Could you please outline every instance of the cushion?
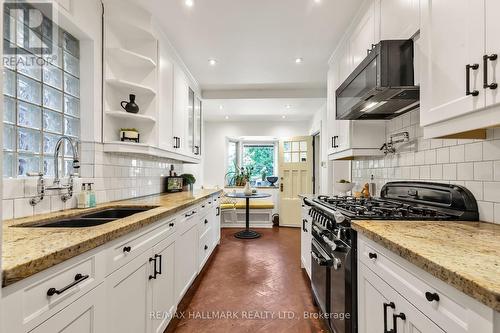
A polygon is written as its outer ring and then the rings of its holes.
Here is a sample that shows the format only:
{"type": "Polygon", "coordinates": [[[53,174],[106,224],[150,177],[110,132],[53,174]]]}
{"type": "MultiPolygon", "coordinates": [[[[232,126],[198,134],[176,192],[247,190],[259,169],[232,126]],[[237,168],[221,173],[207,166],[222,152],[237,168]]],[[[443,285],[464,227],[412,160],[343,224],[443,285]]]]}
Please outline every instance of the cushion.
{"type": "MultiPolygon", "coordinates": [[[[271,201],[263,200],[259,200],[261,201],[250,201],[250,209],[273,209],[275,204],[271,201]]],[[[246,207],[246,203],[244,202],[237,202],[236,204],[228,203],[221,204],[221,209],[245,209],[246,207]]]]}

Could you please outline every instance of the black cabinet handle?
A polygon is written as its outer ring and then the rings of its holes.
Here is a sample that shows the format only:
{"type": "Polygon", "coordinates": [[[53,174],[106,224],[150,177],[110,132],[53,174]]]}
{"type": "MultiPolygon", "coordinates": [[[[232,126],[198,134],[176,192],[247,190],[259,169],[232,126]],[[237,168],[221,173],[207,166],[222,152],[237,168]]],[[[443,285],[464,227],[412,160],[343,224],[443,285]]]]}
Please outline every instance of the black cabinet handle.
{"type": "Polygon", "coordinates": [[[149,262],[153,262],[154,260],[154,266],[153,264],[154,270],[154,271],[153,275],[149,275],[149,280],[154,279],[158,278],[157,277],[157,272],[156,268],[157,264],[157,258],[156,256],[153,258],[149,258],[149,262]]]}
{"type": "Polygon", "coordinates": [[[377,254],[375,253],[370,252],[368,255],[370,259],[377,259],[377,254]]]}
{"type": "Polygon", "coordinates": [[[406,320],[406,315],[403,313],[401,313],[397,315],[395,314],[393,314],[393,329],[389,332],[392,333],[397,333],[397,321],[399,318],[404,321],[406,320]]]}
{"type": "Polygon", "coordinates": [[[208,245],[205,245],[204,248],[204,250],[207,250],[208,249],[208,245]]]}
{"type": "Polygon", "coordinates": [[[393,309],[395,309],[395,304],[392,302],[388,303],[383,303],[383,307],[384,323],[384,333],[389,333],[389,331],[387,329],[387,310],[389,307],[393,309]]]}
{"type": "Polygon", "coordinates": [[[480,67],[479,66],[478,64],[467,64],[466,67],[466,95],[478,96],[479,95],[479,91],[476,90],[470,91],[470,70],[476,70],[480,67]]]}
{"type": "Polygon", "coordinates": [[[50,288],[47,292],[47,296],[59,295],[63,293],[69,289],[75,286],[81,282],[89,278],[89,275],[76,274],[73,282],[63,288],[59,290],[58,290],[55,288],[50,288]]]}
{"type": "Polygon", "coordinates": [[[305,225],[308,221],[305,219],[304,218],[302,222],[303,222],[302,230],[305,232],[307,232],[306,226],[305,225]]]}
{"type": "Polygon", "coordinates": [[[175,225],[175,223],[169,223],[169,227],[174,227],[175,225]]]}
{"type": "MultiPolygon", "coordinates": [[[[158,271],[157,272],[160,276],[162,273],[162,255],[155,254],[155,258],[158,259],[159,267],[158,271]]],[[[156,265],[155,267],[155,272],[156,270],[156,265]]]]}
{"type": "Polygon", "coordinates": [[[440,298],[438,294],[436,293],[426,292],[425,295],[426,299],[430,302],[437,301],[435,302],[439,302],[440,298]]]}
{"type": "Polygon", "coordinates": [[[498,84],[497,83],[493,83],[489,84],[488,81],[488,61],[493,61],[497,60],[498,56],[497,54],[492,54],[490,55],[484,55],[483,58],[483,88],[488,88],[493,90],[497,88],[498,84]]]}
{"type": "Polygon", "coordinates": [[[129,246],[125,246],[123,249],[123,251],[124,253],[129,252],[131,252],[131,247],[129,246]]]}
{"type": "Polygon", "coordinates": [[[208,224],[208,220],[206,218],[204,221],[204,224],[208,224]]]}
{"type": "Polygon", "coordinates": [[[338,140],[339,136],[334,136],[333,139],[333,148],[337,148],[339,147],[337,143],[337,138],[338,140]]]}
{"type": "Polygon", "coordinates": [[[187,213],[186,212],[185,217],[190,217],[194,215],[195,213],[196,215],[196,211],[192,211],[191,213],[187,213]]]}
{"type": "Polygon", "coordinates": [[[220,207],[216,207],[216,216],[220,216],[220,207]]]}

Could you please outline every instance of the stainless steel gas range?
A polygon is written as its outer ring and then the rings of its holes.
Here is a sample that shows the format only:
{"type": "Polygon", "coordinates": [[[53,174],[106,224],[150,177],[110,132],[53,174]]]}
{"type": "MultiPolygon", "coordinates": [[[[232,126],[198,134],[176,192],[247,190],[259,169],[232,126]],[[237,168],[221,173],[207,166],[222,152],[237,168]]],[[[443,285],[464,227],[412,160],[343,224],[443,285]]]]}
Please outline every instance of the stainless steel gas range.
{"type": "Polygon", "coordinates": [[[309,213],[312,217],[311,282],[315,300],[327,321],[332,333],[357,333],[357,276],[356,233],[350,226],[352,220],[468,220],[473,221],[479,219],[477,202],[471,192],[462,186],[423,182],[390,182],[383,187],[379,198],[362,198],[331,196],[320,196],[305,198],[304,203],[311,207],[309,213]]]}

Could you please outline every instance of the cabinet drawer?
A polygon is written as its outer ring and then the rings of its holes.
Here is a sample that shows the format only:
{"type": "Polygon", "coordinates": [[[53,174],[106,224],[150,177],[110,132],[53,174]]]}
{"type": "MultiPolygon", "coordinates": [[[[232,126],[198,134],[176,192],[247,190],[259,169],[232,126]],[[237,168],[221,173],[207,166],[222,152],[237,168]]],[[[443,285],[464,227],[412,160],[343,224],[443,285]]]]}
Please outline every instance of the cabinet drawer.
{"type": "Polygon", "coordinates": [[[204,235],[207,231],[209,229],[212,227],[212,220],[213,220],[209,214],[208,213],[210,212],[207,211],[204,217],[201,218],[199,222],[199,230],[200,240],[203,234],[204,235]]]}
{"type": "Polygon", "coordinates": [[[175,232],[176,226],[176,221],[174,217],[160,222],[146,231],[141,231],[131,236],[126,236],[115,241],[107,247],[106,263],[107,275],[108,275],[129,262],[145,251],[149,249],[164,238],[175,232]]]}
{"type": "Polygon", "coordinates": [[[389,258],[390,254],[388,250],[374,243],[360,239],[358,242],[358,259],[402,295],[411,303],[433,321],[443,328],[447,331],[456,333],[463,332],[470,332],[470,310],[464,305],[464,300],[457,300],[452,298],[436,287],[418,277],[393,260],[389,258]],[[435,294],[439,296],[439,301],[429,301],[426,297],[426,293],[435,294]]]}
{"type": "Polygon", "coordinates": [[[9,318],[7,327],[10,332],[24,332],[32,329],[101,283],[104,279],[104,254],[94,252],[71,259],[4,289],[4,312],[5,318],[9,318]]]}
{"type": "Polygon", "coordinates": [[[212,250],[213,245],[212,236],[213,236],[211,228],[208,228],[205,233],[201,235],[198,245],[199,243],[199,266],[200,270],[202,269],[212,250]]]}

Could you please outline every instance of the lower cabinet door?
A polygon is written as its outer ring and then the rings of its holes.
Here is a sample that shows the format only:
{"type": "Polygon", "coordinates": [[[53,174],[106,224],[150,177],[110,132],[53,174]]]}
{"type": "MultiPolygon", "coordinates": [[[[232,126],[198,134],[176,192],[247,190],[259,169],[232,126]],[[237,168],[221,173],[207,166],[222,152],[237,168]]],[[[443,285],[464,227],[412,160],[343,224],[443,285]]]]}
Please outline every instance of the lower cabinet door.
{"type": "Polygon", "coordinates": [[[152,251],[150,250],[142,254],[106,278],[106,296],[107,328],[106,333],[136,333],[149,332],[150,328],[151,299],[150,296],[151,289],[150,285],[151,281],[150,277],[154,275],[154,268],[152,258],[152,251]]]}
{"type": "Polygon", "coordinates": [[[164,240],[154,247],[153,251],[157,261],[157,268],[158,274],[156,279],[151,280],[152,292],[152,313],[151,320],[153,333],[160,333],[164,331],[170,321],[171,317],[175,313],[176,302],[174,290],[175,235],[164,240]]]}
{"type": "Polygon", "coordinates": [[[33,333],[92,333],[107,332],[105,327],[104,286],[101,284],[77,300],[31,331],[33,333]]]}
{"type": "Polygon", "coordinates": [[[387,321],[392,317],[394,308],[383,304],[390,304],[389,300],[385,297],[386,293],[384,290],[386,288],[378,280],[373,278],[373,274],[367,267],[362,264],[358,264],[358,303],[359,333],[385,332],[390,328],[383,326],[388,322],[384,323],[384,315],[387,321]]]}
{"type": "Polygon", "coordinates": [[[427,317],[419,310],[409,302],[366,266],[362,263],[358,263],[358,303],[359,333],[387,332],[408,333],[446,333],[442,329],[427,317]]]}
{"type": "Polygon", "coordinates": [[[177,237],[175,248],[175,267],[174,271],[175,275],[175,283],[176,301],[180,301],[196,277],[198,270],[198,224],[194,224],[182,234],[177,237]]]}

